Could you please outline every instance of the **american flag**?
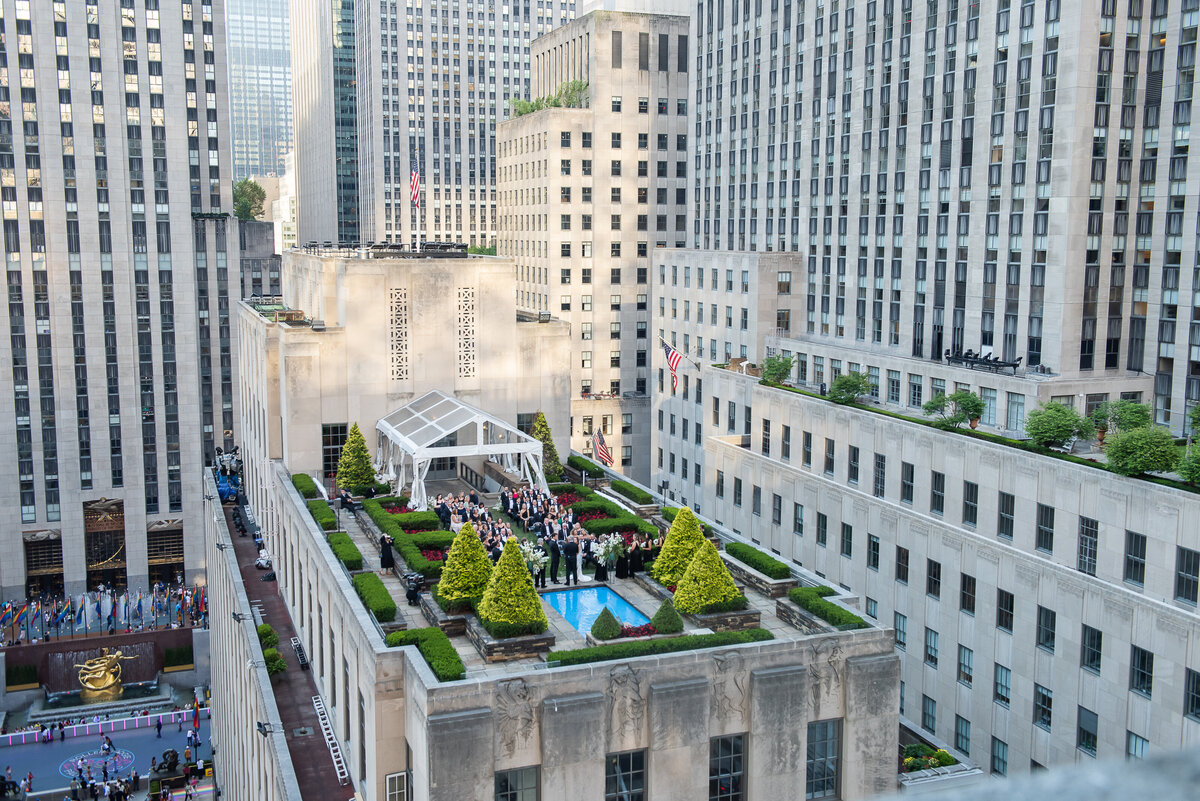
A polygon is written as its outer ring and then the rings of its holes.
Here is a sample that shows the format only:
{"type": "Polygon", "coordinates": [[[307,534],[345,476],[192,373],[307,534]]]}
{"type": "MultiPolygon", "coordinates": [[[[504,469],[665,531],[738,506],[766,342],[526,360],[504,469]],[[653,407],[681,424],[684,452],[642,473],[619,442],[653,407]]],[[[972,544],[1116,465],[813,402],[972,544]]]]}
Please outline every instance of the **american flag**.
{"type": "Polygon", "coordinates": [[[419,199],[420,179],[418,170],[413,170],[411,174],[410,185],[410,197],[412,203],[419,207],[420,203],[419,199]]]}
{"type": "Polygon", "coordinates": [[[665,342],[662,342],[663,346],[669,368],[670,368],[672,381],[672,391],[675,392],[678,386],[678,379],[677,370],[681,360],[681,353],[665,342]]]}
{"type": "Polygon", "coordinates": [[[602,430],[596,429],[593,435],[593,448],[596,456],[604,465],[611,466],[613,463],[613,458],[610,450],[606,444],[602,430]]]}

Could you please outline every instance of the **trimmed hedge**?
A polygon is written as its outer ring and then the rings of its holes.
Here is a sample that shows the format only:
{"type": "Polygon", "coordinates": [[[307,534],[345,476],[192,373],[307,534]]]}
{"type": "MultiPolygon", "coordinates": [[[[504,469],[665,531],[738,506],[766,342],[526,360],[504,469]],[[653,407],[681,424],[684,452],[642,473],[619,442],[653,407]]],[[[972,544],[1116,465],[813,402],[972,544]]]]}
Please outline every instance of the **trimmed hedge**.
{"type": "Polygon", "coordinates": [[[449,615],[458,615],[473,614],[483,595],[452,601],[448,600],[441,596],[438,590],[440,583],[433,585],[430,591],[435,601],[444,612],[449,615]]]}
{"type": "Polygon", "coordinates": [[[396,647],[408,645],[415,645],[439,681],[452,681],[464,678],[465,668],[458,653],[445,633],[437,627],[431,627],[393,632],[386,636],[385,643],[388,647],[396,647]]]}
{"type": "Polygon", "coordinates": [[[442,530],[441,521],[434,511],[404,513],[393,516],[402,530],[410,531],[419,530],[425,531],[442,530]]]}
{"type": "Polygon", "coordinates": [[[416,512],[394,515],[387,512],[384,507],[393,505],[404,506],[409,500],[402,496],[386,496],[362,501],[362,508],[379,529],[393,539],[394,547],[411,571],[418,572],[431,581],[440,580],[443,562],[430,562],[420,553],[420,547],[448,548],[454,536],[451,532],[440,530],[441,523],[434,512],[416,512]],[[426,531],[422,534],[409,534],[405,529],[426,531]]]}
{"type": "Polygon", "coordinates": [[[618,638],[621,633],[621,624],[609,609],[605,606],[594,622],[590,630],[591,635],[598,640],[609,640],[618,638]]]}
{"type": "Polygon", "coordinates": [[[257,635],[260,642],[260,647],[264,649],[278,646],[279,642],[279,638],[277,634],[269,624],[264,623],[257,626],[257,635]]]}
{"type": "Polygon", "coordinates": [[[332,532],[328,538],[328,542],[335,556],[351,571],[361,570],[363,565],[363,557],[361,552],[345,532],[332,532]]]}
{"type": "Polygon", "coordinates": [[[835,594],[835,590],[826,586],[819,587],[801,587],[790,590],[788,596],[791,601],[829,623],[843,629],[857,629],[869,627],[867,623],[859,616],[826,600],[822,597],[835,594]]]}
{"type": "Polygon", "coordinates": [[[672,638],[602,645],[583,649],[553,651],[547,654],[547,661],[556,661],[562,666],[567,666],[604,661],[629,659],[643,656],[727,646],[775,639],[771,632],[760,628],[741,631],[696,635],[688,635],[672,638]]]}
{"type": "Polygon", "coordinates": [[[360,573],[351,578],[356,591],[364,604],[380,622],[391,622],[395,618],[397,610],[396,605],[378,575],[374,573],[360,573]]]}
{"type": "Polygon", "coordinates": [[[292,475],[291,479],[294,486],[301,496],[307,500],[315,499],[320,497],[318,489],[313,479],[307,474],[300,473],[292,475]]]}
{"type": "MultiPolygon", "coordinates": [[[[590,490],[586,493],[579,493],[584,499],[570,506],[577,516],[591,512],[602,512],[610,517],[582,521],[582,527],[590,533],[599,536],[618,532],[635,531],[655,536],[658,532],[657,527],[622,508],[613,502],[600,497],[590,490]]],[[[566,485],[574,488],[579,485],[566,485]]]]}
{"type": "MultiPolygon", "coordinates": [[[[662,507],[661,512],[661,516],[669,523],[673,523],[676,515],[680,507],[662,507]]],[[[700,524],[706,538],[710,538],[714,535],[710,525],[696,518],[700,524]]]]}
{"type": "Polygon", "coordinates": [[[166,648],[164,651],[164,667],[170,667],[194,664],[193,647],[189,645],[176,648],[166,648]]]}
{"type": "Polygon", "coordinates": [[[326,531],[331,531],[337,529],[337,517],[335,513],[324,500],[310,500],[307,505],[311,515],[320,527],[326,531]]]}
{"type": "Polygon", "coordinates": [[[650,623],[659,634],[673,634],[682,632],[684,628],[683,622],[670,597],[663,600],[659,608],[651,619],[650,623]]]}
{"type": "Polygon", "coordinates": [[[264,656],[265,666],[269,676],[273,676],[286,671],[287,667],[286,661],[275,648],[268,648],[264,650],[264,656]]]}
{"type": "Polygon", "coordinates": [[[625,481],[613,480],[610,485],[613,490],[640,505],[646,505],[653,503],[653,496],[649,493],[625,481]]]}
{"type": "Polygon", "coordinates": [[[595,495],[595,491],[580,484],[566,483],[559,483],[557,484],[550,484],[549,488],[552,494],[557,495],[566,492],[571,492],[583,498],[589,498],[595,495]]]}
{"type": "Polygon", "coordinates": [[[589,460],[579,456],[571,455],[566,463],[573,468],[580,471],[586,471],[590,477],[601,477],[604,473],[603,469],[595,463],[589,460]]]}
{"type": "Polygon", "coordinates": [[[791,578],[790,568],[784,563],[767,555],[757,549],[743,543],[732,542],[725,545],[726,553],[743,563],[773,579],[786,579],[791,578]]]}

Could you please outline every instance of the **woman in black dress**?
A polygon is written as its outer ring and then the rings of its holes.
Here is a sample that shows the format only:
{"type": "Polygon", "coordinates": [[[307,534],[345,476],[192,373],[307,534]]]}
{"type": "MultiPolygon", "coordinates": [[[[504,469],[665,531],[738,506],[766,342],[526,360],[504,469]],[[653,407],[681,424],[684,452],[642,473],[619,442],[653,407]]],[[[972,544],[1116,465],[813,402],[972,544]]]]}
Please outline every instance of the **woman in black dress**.
{"type": "Polygon", "coordinates": [[[395,564],[394,556],[392,548],[393,539],[386,534],[382,534],[380,538],[381,570],[381,574],[385,574],[389,572],[394,568],[395,564]]]}
{"type": "Polygon", "coordinates": [[[629,550],[628,559],[628,574],[630,578],[643,569],[643,555],[642,542],[645,535],[636,535],[634,540],[629,550]]]}

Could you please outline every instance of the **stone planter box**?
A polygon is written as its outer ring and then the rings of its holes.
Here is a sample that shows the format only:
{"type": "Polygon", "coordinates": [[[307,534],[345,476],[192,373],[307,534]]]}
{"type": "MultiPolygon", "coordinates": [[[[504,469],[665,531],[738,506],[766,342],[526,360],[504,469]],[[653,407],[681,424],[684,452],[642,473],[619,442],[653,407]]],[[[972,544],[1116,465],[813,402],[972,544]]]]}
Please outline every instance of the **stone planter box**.
{"type": "Polygon", "coordinates": [[[798,582],[795,578],[783,579],[775,579],[771,578],[722,551],[722,557],[736,582],[744,583],[763,595],[772,598],[779,598],[787,595],[788,591],[796,587],[798,582]]]}
{"type": "Polygon", "coordinates": [[[432,626],[438,627],[448,636],[461,636],[466,633],[467,615],[448,615],[439,605],[430,592],[422,592],[420,596],[420,609],[425,619],[432,626]]]}
{"type": "Polygon", "coordinates": [[[827,633],[836,630],[833,626],[811,614],[797,605],[786,597],[776,601],[776,614],[778,618],[807,634],[827,633]]]}
{"type": "MultiPolygon", "coordinates": [[[[673,594],[669,590],[654,579],[649,574],[644,571],[640,571],[634,574],[634,581],[640,586],[656,598],[660,602],[668,598],[672,598],[673,594]]],[[[746,589],[745,584],[738,582],[735,575],[735,585],[740,593],[744,595],[746,589]]]]}
{"type": "Polygon", "coordinates": [[[540,634],[501,639],[493,638],[480,623],[473,615],[467,620],[466,636],[483,659],[488,662],[497,662],[536,657],[551,650],[556,641],[553,634],[546,632],[540,634]]]}
{"type": "Polygon", "coordinates": [[[758,609],[747,608],[749,609],[700,615],[684,615],[684,617],[700,628],[706,628],[714,632],[724,632],[739,631],[760,627],[761,619],[761,614],[758,609]]]}
{"type": "Polygon", "coordinates": [[[641,637],[621,637],[609,640],[599,640],[593,637],[589,631],[585,636],[588,646],[593,647],[604,645],[628,643],[649,640],[666,639],[682,636],[687,632],[682,632],[675,634],[658,634],[641,637]]]}
{"type": "Polygon", "coordinates": [[[408,629],[407,622],[401,619],[398,614],[397,620],[385,623],[381,623],[380,626],[385,636],[390,633],[397,631],[403,631],[408,629]]]}

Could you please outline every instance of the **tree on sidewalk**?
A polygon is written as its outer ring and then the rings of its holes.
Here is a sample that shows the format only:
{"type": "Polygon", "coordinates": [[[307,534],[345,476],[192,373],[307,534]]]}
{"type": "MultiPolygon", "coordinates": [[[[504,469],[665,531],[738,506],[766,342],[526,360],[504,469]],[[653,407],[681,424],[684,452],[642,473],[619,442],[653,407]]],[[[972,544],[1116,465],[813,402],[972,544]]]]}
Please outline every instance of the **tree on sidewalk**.
{"type": "Polygon", "coordinates": [[[553,440],[551,430],[543,412],[539,411],[536,416],[531,434],[543,444],[543,471],[547,480],[551,482],[563,480],[563,467],[553,440]]]}
{"type": "Polygon", "coordinates": [[[362,495],[374,485],[374,471],[365,441],[357,423],[353,423],[342,449],[338,464],[337,478],[338,486],[348,490],[354,495],[362,495]]]}

